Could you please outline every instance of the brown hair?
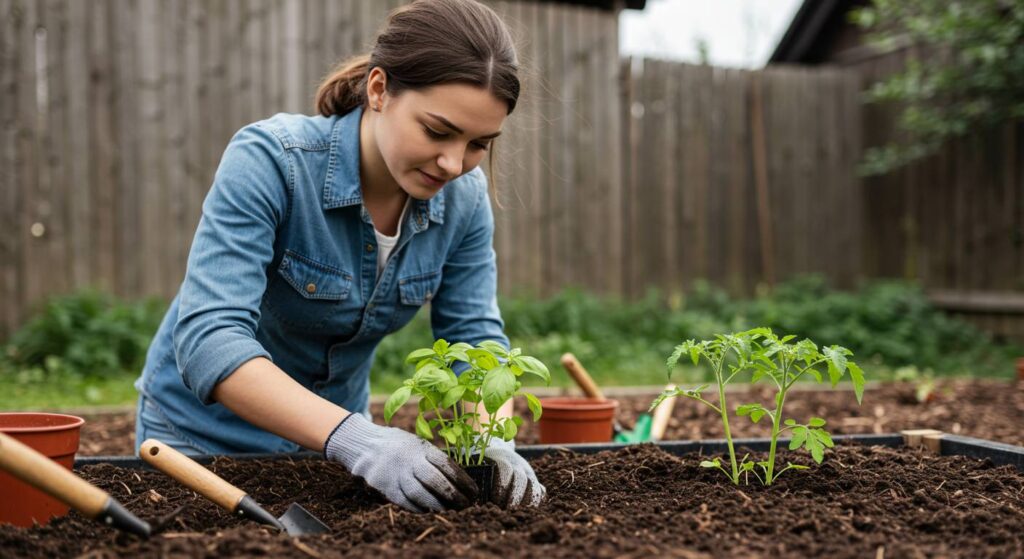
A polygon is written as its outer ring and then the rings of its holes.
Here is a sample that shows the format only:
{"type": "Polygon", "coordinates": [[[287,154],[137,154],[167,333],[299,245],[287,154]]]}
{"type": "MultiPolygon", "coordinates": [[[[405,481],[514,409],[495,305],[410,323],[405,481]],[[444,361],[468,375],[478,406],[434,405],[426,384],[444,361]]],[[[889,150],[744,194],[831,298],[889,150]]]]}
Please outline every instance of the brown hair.
{"type": "Polygon", "coordinates": [[[508,105],[508,115],[513,112],[519,96],[518,61],[512,37],[506,25],[492,9],[474,0],[418,0],[392,12],[369,54],[357,56],[341,62],[320,85],[316,95],[315,108],[322,116],[343,115],[366,103],[366,81],[370,70],[378,66],[387,74],[386,91],[395,96],[407,89],[415,90],[446,83],[465,83],[485,88],[508,105]]]}

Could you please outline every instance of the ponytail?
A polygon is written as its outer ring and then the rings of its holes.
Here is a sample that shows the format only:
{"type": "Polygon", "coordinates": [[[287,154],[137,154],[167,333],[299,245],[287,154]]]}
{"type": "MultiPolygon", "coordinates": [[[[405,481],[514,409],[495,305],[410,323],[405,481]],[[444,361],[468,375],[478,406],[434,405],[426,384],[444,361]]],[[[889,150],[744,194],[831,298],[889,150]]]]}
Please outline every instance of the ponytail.
{"type": "Polygon", "coordinates": [[[323,81],[317,91],[314,106],[320,115],[327,116],[344,114],[364,104],[366,100],[365,85],[369,69],[370,55],[365,54],[352,57],[343,61],[334,68],[323,81]]]}

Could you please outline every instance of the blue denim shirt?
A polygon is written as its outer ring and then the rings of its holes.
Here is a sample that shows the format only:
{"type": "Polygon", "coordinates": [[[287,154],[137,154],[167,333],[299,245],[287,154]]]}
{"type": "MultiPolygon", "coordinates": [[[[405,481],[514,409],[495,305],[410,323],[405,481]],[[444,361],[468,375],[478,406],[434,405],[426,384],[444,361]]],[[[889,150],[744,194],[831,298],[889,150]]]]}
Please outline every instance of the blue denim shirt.
{"type": "Polygon", "coordinates": [[[359,174],[359,125],[362,111],[357,109],[339,118],[283,114],[246,126],[235,135],[227,147],[205,202],[191,249],[185,277],[149,349],[144,370],[136,385],[150,410],[186,443],[206,453],[298,451],[298,445],[253,426],[210,398],[214,386],[248,360],[262,356],[270,359],[304,387],[350,411],[368,413],[369,379],[375,349],[382,337],[403,327],[428,301],[434,337],[474,344],[490,338],[508,345],[496,300],[496,260],[492,245],[494,223],[484,173],[478,168],[448,183],[429,201],[413,200],[401,225],[401,239],[378,278],[376,246],[373,224],[362,202],[359,174]]]}

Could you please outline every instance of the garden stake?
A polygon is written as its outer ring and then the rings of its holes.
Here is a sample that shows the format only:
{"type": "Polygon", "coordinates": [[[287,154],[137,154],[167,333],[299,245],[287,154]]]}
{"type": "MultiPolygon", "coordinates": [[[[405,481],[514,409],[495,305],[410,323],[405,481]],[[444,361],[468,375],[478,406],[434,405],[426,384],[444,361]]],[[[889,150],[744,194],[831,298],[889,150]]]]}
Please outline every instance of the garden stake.
{"type": "Polygon", "coordinates": [[[148,439],[140,446],[140,457],[149,464],[233,514],[275,527],[293,536],[328,532],[329,528],[322,522],[297,503],[292,503],[282,517],[276,518],[242,490],[234,486],[193,460],[178,451],[155,439],[148,439]]]}
{"type": "Polygon", "coordinates": [[[28,446],[4,433],[0,433],[0,468],[22,481],[62,501],[86,517],[127,532],[148,538],[151,533],[151,526],[127,510],[112,496],[82,479],[72,472],[28,446]]]}
{"type": "MultiPolygon", "coordinates": [[[[664,434],[675,403],[675,398],[665,398],[651,414],[641,414],[637,420],[632,431],[624,430],[616,418],[613,422],[613,441],[624,443],[637,443],[660,440],[664,434]]],[[[563,366],[587,397],[600,401],[606,400],[600,389],[575,356],[571,353],[565,353],[561,359],[563,366]]],[[[675,388],[675,384],[668,384],[665,390],[671,390],[675,388]]]]}

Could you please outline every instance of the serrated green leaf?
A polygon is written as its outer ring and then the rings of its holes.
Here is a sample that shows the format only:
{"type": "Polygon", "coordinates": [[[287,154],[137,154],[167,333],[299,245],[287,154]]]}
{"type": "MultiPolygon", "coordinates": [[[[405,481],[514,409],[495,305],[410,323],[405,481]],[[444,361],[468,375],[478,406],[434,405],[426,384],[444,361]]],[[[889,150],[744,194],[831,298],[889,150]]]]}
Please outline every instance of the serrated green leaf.
{"type": "Polygon", "coordinates": [[[841,379],[842,374],[840,371],[832,361],[828,361],[828,372],[830,379],[832,387],[835,387],[841,379]]]}
{"type": "Polygon", "coordinates": [[[524,397],[526,398],[528,407],[532,415],[533,421],[538,422],[542,414],[542,407],[540,402],[537,397],[532,394],[528,393],[523,393],[524,397]]]}
{"type": "Polygon", "coordinates": [[[810,367],[805,370],[814,377],[817,383],[820,383],[824,380],[821,374],[815,367],[810,367]]]}
{"type": "Polygon", "coordinates": [[[429,441],[433,439],[433,435],[430,427],[428,423],[421,412],[417,417],[415,427],[417,435],[424,439],[429,441]]]}
{"type": "Polygon", "coordinates": [[[385,421],[389,423],[391,419],[398,409],[408,401],[411,396],[411,387],[407,386],[403,386],[394,391],[385,403],[384,410],[384,415],[385,421]]]}
{"type": "Polygon", "coordinates": [[[792,430],[792,438],[789,445],[789,450],[796,450],[800,448],[804,443],[807,437],[807,433],[806,429],[802,427],[799,427],[792,430]]]}
{"type": "Polygon", "coordinates": [[[834,443],[829,433],[822,429],[816,429],[812,432],[824,446],[830,448],[834,447],[834,443]]]}
{"type": "Polygon", "coordinates": [[[862,401],[865,382],[863,371],[858,365],[852,362],[848,362],[848,369],[850,373],[855,392],[856,398],[859,405],[862,401]]]}
{"type": "Polygon", "coordinates": [[[698,364],[700,356],[700,346],[691,346],[689,349],[689,353],[692,361],[694,365],[698,364]]]}
{"type": "Polygon", "coordinates": [[[796,421],[793,419],[786,419],[783,423],[787,426],[794,426],[796,425],[796,421]]]}
{"type": "Polygon", "coordinates": [[[808,424],[811,427],[820,427],[825,426],[826,422],[823,418],[817,417],[812,417],[808,424]]]}
{"type": "Polygon", "coordinates": [[[823,460],[824,456],[824,446],[815,436],[808,436],[805,442],[805,446],[810,452],[815,462],[820,464],[823,460]]]}

